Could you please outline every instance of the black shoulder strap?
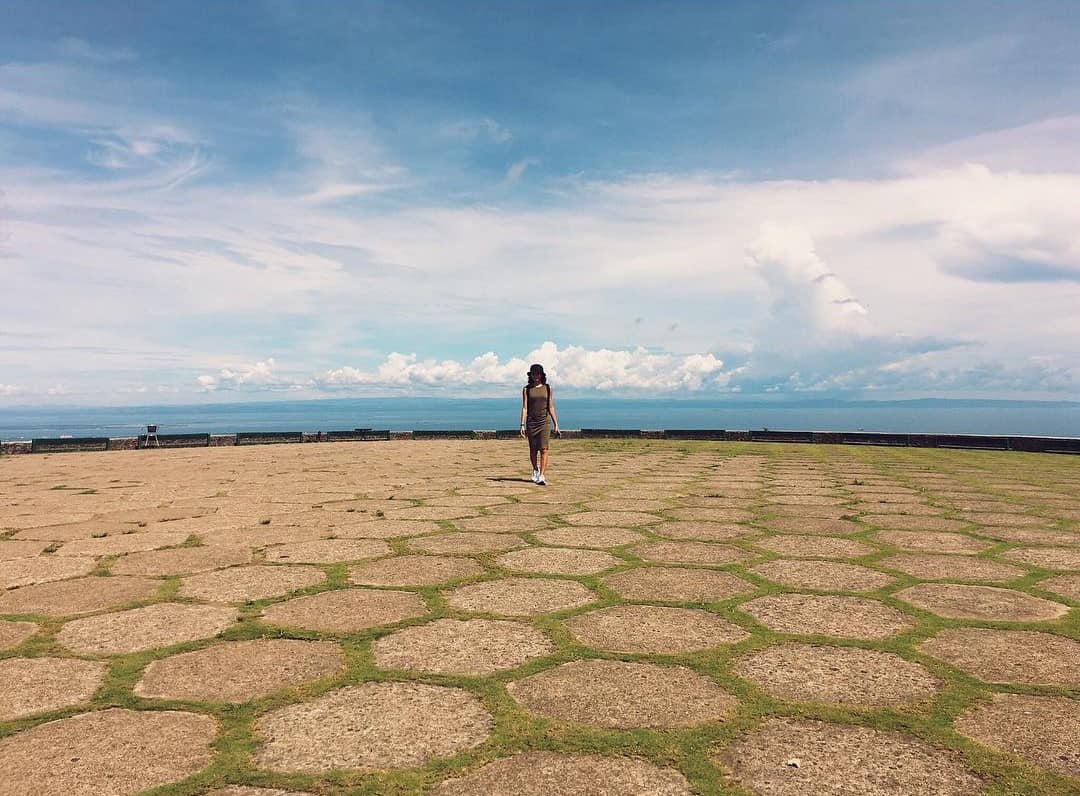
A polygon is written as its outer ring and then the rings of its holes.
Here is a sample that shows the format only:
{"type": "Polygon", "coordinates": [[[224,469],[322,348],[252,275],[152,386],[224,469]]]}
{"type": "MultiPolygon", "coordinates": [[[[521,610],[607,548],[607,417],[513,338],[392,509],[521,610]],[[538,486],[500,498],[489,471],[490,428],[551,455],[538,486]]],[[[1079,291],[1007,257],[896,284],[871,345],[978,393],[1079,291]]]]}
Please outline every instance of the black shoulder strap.
{"type": "Polygon", "coordinates": [[[547,390],[547,411],[550,416],[551,410],[551,388],[549,384],[546,384],[547,390]]]}

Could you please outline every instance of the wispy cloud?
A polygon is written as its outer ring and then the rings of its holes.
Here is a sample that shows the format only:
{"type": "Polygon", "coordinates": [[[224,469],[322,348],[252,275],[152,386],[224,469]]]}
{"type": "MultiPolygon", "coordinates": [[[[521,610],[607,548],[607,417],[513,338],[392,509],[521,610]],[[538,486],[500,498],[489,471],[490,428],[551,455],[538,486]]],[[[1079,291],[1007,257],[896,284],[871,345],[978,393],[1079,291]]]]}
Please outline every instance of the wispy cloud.
{"type": "Polygon", "coordinates": [[[537,158],[533,157],[529,157],[520,160],[514,163],[507,169],[506,176],[506,182],[511,185],[518,183],[522,178],[527,170],[531,167],[539,165],[541,161],[537,158]]]}
{"type": "Polygon", "coordinates": [[[1075,144],[1080,138],[1080,113],[1039,119],[1022,125],[991,130],[939,144],[901,160],[899,170],[917,173],[933,169],[949,168],[964,163],[980,165],[996,172],[1051,173],[1080,173],[1080,148],[1075,144]]]}
{"type": "Polygon", "coordinates": [[[9,61],[0,65],[0,108],[9,118],[29,124],[94,135],[109,134],[122,141],[140,140],[193,145],[200,140],[198,132],[168,116],[147,109],[140,100],[165,90],[162,85],[148,78],[134,76],[126,71],[108,65],[67,62],[29,62],[9,61]]]}
{"type": "MultiPolygon", "coordinates": [[[[322,92],[299,72],[217,105],[190,98],[136,55],[72,41],[53,48],[51,58],[0,64],[0,114],[6,115],[4,144],[33,155],[0,165],[0,267],[20,298],[5,308],[5,324],[21,341],[0,351],[25,397],[44,396],[60,382],[71,396],[114,395],[143,388],[224,393],[289,389],[312,395],[381,389],[503,388],[518,383],[530,357],[540,358],[566,389],[655,392],[933,390],[1024,389],[1075,393],[1080,356],[1080,159],[1075,116],[1060,111],[995,130],[979,128],[895,154],[896,140],[870,176],[760,179],[751,171],[643,157],[639,171],[569,157],[583,133],[555,123],[509,129],[498,109],[465,118],[438,102],[394,116],[344,90],[322,92]],[[465,151],[481,166],[446,165],[448,150],[465,151]],[[73,356],[91,328],[95,347],[73,356]]],[[[842,96],[863,110],[943,68],[964,86],[998,53],[1013,54],[1014,41],[996,40],[939,57],[921,50],[880,60],[843,82],[842,96]]]]}
{"type": "Polygon", "coordinates": [[[56,50],[59,55],[64,58],[100,63],[127,62],[135,61],[138,57],[135,51],[129,48],[120,48],[104,47],[76,37],[64,37],[56,44],[56,50]]]}
{"type": "Polygon", "coordinates": [[[995,71],[1012,56],[1022,51],[1023,41],[1021,35],[1000,33],[986,36],[949,46],[906,51],[878,59],[855,73],[845,84],[844,89],[852,97],[879,105],[899,105],[913,109],[944,109],[949,105],[964,105],[964,95],[974,89],[986,95],[994,91],[991,85],[979,85],[987,73],[995,71]]]}
{"type": "Polygon", "coordinates": [[[440,132],[447,137],[461,139],[467,141],[484,140],[499,144],[504,144],[513,140],[513,133],[507,128],[491,118],[485,117],[481,118],[463,119],[443,125],[440,132]]]}
{"type": "MultiPolygon", "coordinates": [[[[87,308],[123,301],[130,306],[122,322],[134,328],[155,315],[154,303],[166,295],[173,318],[227,314],[241,324],[272,317],[286,305],[315,327],[336,323],[361,308],[364,328],[439,328],[464,342],[499,324],[499,317],[520,317],[521,300],[535,288],[537,273],[556,289],[532,311],[532,317],[557,324],[566,337],[600,338],[612,326],[646,330],[632,318],[658,318],[664,346],[688,356],[726,358],[714,352],[742,347],[753,352],[735,379],[745,391],[770,385],[856,390],[872,369],[919,351],[948,349],[950,340],[975,341],[1008,357],[1019,343],[1038,350],[1074,351],[1067,322],[1074,297],[1068,291],[1039,296],[1039,301],[964,288],[987,275],[955,274],[964,248],[956,243],[957,228],[979,232],[984,268],[991,252],[1010,252],[1023,237],[1002,223],[1044,206],[1045,227],[1036,226],[1024,246],[1051,245],[1055,261],[1069,267],[1074,235],[1065,221],[1073,210],[1049,197],[1080,187],[1073,177],[1000,175],[963,170],[863,183],[707,183],[670,176],[658,192],[637,181],[585,186],[545,211],[424,206],[362,213],[275,192],[180,184],[169,194],[148,194],[145,181],[102,193],[93,185],[40,179],[11,194],[15,217],[7,222],[9,266],[24,289],[47,292],[56,303],[66,294],[87,308]],[[72,203],[85,209],[142,214],[142,224],[88,228],[72,226],[72,203]],[[1036,331],[1047,317],[1059,318],[1059,336],[1047,339],[1036,331]],[[743,328],[736,338],[717,331],[718,318],[743,328]],[[897,228],[923,230],[915,240],[882,234],[897,228]],[[1012,320],[1006,328],[997,321],[1006,304],[1012,320]],[[664,302],[678,302],[678,309],[664,320],[664,302]],[[454,305],[470,307],[467,313],[446,315],[454,305]],[[64,281],[49,280],[47,262],[64,281]],[[676,206],[664,198],[673,194],[685,197],[676,206]]],[[[419,384],[443,367],[435,351],[420,352],[400,369],[419,384]]],[[[697,389],[691,372],[639,380],[654,389],[697,389]]],[[[78,322],[71,312],[23,317],[13,314],[29,330],[78,322]]],[[[475,370],[462,363],[445,371],[471,384],[475,370]]],[[[355,384],[370,383],[378,368],[355,367],[355,384]]],[[[319,383],[331,388],[348,381],[345,369],[319,383]]],[[[301,359],[300,338],[280,338],[301,359]]],[[[567,380],[590,390],[603,380],[567,380]]],[[[232,375],[221,383],[243,387],[244,379],[232,375]]],[[[309,372],[290,379],[302,385],[315,377],[309,372]]],[[[619,360],[594,353],[593,364],[619,360]]]]}
{"type": "Polygon", "coordinates": [[[345,113],[313,106],[307,98],[289,97],[284,121],[301,162],[294,178],[305,202],[318,204],[375,195],[402,187],[408,178],[407,170],[384,146],[372,128],[371,120],[364,114],[345,113]]]}

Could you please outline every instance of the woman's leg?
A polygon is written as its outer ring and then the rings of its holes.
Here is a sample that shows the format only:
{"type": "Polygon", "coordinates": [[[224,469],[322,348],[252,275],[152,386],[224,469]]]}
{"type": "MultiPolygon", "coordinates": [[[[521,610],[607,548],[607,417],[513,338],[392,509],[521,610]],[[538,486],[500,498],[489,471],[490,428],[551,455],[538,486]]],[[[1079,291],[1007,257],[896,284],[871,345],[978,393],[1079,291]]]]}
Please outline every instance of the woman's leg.
{"type": "Polygon", "coordinates": [[[547,469],[549,448],[550,442],[550,428],[546,425],[538,436],[538,442],[537,447],[540,453],[540,475],[542,479],[547,469]]]}
{"type": "Polygon", "coordinates": [[[535,481],[539,470],[539,465],[538,461],[540,449],[538,435],[529,434],[528,438],[533,475],[532,481],[535,481]]]}

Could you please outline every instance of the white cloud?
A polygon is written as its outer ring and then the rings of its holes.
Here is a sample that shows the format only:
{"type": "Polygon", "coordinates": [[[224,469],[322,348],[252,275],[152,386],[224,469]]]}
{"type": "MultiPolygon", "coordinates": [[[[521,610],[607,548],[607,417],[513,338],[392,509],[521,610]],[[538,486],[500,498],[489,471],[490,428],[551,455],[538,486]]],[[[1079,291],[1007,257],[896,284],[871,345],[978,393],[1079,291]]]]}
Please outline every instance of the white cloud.
{"type": "MultiPolygon", "coordinates": [[[[1025,209],[1013,202],[1001,202],[981,213],[971,213],[943,224],[939,236],[942,265],[949,272],[977,281],[1004,282],[1080,281],[1080,235],[1076,232],[1077,212],[1072,206],[1055,204],[1066,198],[1052,188],[1042,197],[1023,191],[1016,192],[1025,200],[1025,209]]],[[[989,184],[996,177],[982,166],[970,168],[989,184]]],[[[997,175],[998,180],[1017,181],[1018,174],[997,175]]]]}
{"type": "Polygon", "coordinates": [[[639,348],[631,350],[589,349],[571,345],[560,349],[556,343],[548,341],[523,357],[512,357],[503,362],[495,352],[487,352],[465,363],[454,360],[419,359],[416,354],[391,353],[375,371],[347,367],[331,370],[317,380],[324,386],[335,387],[354,385],[385,387],[440,387],[511,386],[525,383],[525,372],[532,362],[541,362],[553,383],[578,391],[609,391],[621,389],[660,393],[725,387],[730,376],[723,371],[723,362],[711,354],[676,355],[652,352],[639,348]]]}
{"type": "Polygon", "coordinates": [[[365,369],[349,366],[335,368],[313,377],[301,372],[283,373],[272,358],[234,369],[224,368],[216,375],[202,374],[196,380],[203,391],[223,390],[314,389],[330,392],[439,391],[450,389],[483,390],[490,387],[500,391],[523,384],[528,367],[533,362],[543,362],[552,382],[577,393],[594,391],[607,392],[624,389],[641,393],[666,393],[725,388],[731,375],[723,370],[723,362],[711,353],[685,355],[651,352],[641,348],[628,350],[592,349],[572,345],[561,348],[550,340],[522,357],[502,359],[494,352],[485,352],[468,361],[423,359],[414,354],[391,353],[374,369],[365,369]]]}
{"type": "Polygon", "coordinates": [[[871,339],[869,354],[850,351],[821,367],[831,352],[823,350],[770,373],[768,360],[730,368],[713,353],[680,355],[636,349],[590,349],[569,345],[562,348],[550,340],[522,357],[501,358],[490,350],[467,361],[422,359],[415,354],[391,353],[374,369],[345,366],[314,375],[300,371],[282,372],[272,359],[221,370],[217,376],[205,374],[195,379],[203,391],[223,390],[240,392],[301,391],[311,395],[370,394],[434,394],[460,389],[461,395],[499,393],[521,386],[530,363],[541,361],[556,389],[576,395],[614,392],[645,395],[759,392],[828,393],[858,391],[929,395],[960,391],[968,395],[1024,391],[1025,385],[1043,395],[1067,393],[1080,387],[1080,370],[1051,358],[1033,357],[1021,363],[1002,364],[973,357],[965,350],[922,351],[912,341],[871,339]]]}
{"type": "Polygon", "coordinates": [[[862,380],[871,390],[904,391],[909,393],[977,395],[981,394],[998,395],[1006,394],[1073,395],[1080,393],[1080,369],[1073,363],[1061,362],[1055,357],[1030,356],[1014,363],[989,360],[979,357],[941,362],[927,356],[915,356],[880,368],[874,373],[862,374],[862,380]]]}
{"type": "Polygon", "coordinates": [[[718,388],[726,385],[729,376],[723,370],[723,362],[710,353],[701,353],[684,356],[650,352],[643,348],[631,350],[589,349],[570,345],[561,350],[553,343],[548,342],[528,355],[528,359],[542,361],[551,377],[572,387],[607,391],[623,388],[646,391],[671,392],[682,390],[697,391],[707,387],[718,388]]]}
{"type": "Polygon", "coordinates": [[[17,385],[0,383],[0,396],[8,397],[17,395],[23,393],[25,389],[17,385]]]}
{"type": "Polygon", "coordinates": [[[506,176],[506,182],[512,185],[520,182],[526,171],[530,167],[538,165],[541,161],[537,158],[533,157],[528,157],[514,163],[507,169],[506,176]]]}
{"type": "Polygon", "coordinates": [[[770,293],[771,309],[768,324],[787,330],[800,329],[800,343],[818,335],[855,334],[868,332],[867,309],[853,297],[850,290],[838,276],[827,267],[815,250],[812,238],[804,229],[764,223],[758,236],[748,247],[747,255],[749,263],[766,282],[770,293]]]}
{"type": "MultiPolygon", "coordinates": [[[[565,374],[560,381],[590,389],[606,381],[649,389],[697,389],[692,371],[660,376],[619,362],[638,346],[727,359],[740,369],[731,385],[747,391],[775,384],[856,390],[873,368],[928,349],[939,351],[965,340],[984,361],[1008,361],[1034,354],[1061,355],[1062,367],[1080,360],[1079,283],[1070,279],[1080,241],[1080,211],[1065,198],[1080,190],[1080,176],[1000,174],[967,167],[875,181],[753,183],[672,176],[583,185],[544,210],[424,205],[375,212],[312,202],[265,187],[244,192],[182,181],[168,194],[178,171],[159,171],[108,186],[38,175],[9,183],[5,265],[24,295],[49,297],[33,315],[13,306],[10,316],[28,330],[96,323],[96,307],[124,302],[128,309],[116,322],[138,338],[141,325],[155,322],[164,296],[172,322],[221,313],[239,323],[271,324],[282,310],[308,319],[312,337],[326,332],[318,356],[327,361],[327,389],[340,389],[335,380],[385,384],[499,383],[506,360],[478,364],[432,359],[439,349],[418,350],[414,361],[389,361],[381,367],[334,368],[350,347],[349,326],[366,329],[365,348],[378,350],[378,327],[429,329],[461,343],[480,341],[501,324],[540,323],[565,339],[620,340],[622,347],[587,346],[589,379],[565,374]],[[1054,268],[1055,290],[1046,290],[1045,279],[999,258],[1029,258],[1054,268]],[[98,213],[107,223],[86,224],[98,213]]],[[[193,360],[259,361],[239,337],[226,344],[242,346],[230,352],[189,352],[193,360]]],[[[313,352],[302,338],[282,337],[299,362],[313,352]]],[[[221,389],[259,386],[233,377],[221,389]]],[[[705,390],[723,386],[705,377],[705,390]]]]}
{"type": "Polygon", "coordinates": [[[278,366],[273,357],[253,363],[242,365],[235,368],[222,368],[216,376],[208,374],[199,375],[196,380],[200,390],[206,392],[236,390],[299,390],[313,385],[310,380],[298,381],[278,372],[278,366]]]}
{"type": "Polygon", "coordinates": [[[228,369],[222,369],[220,373],[219,384],[243,385],[248,384],[259,386],[271,384],[275,381],[274,373],[275,363],[273,357],[236,370],[228,369]]]}
{"type": "MultiPolygon", "coordinates": [[[[1023,362],[1034,356],[1062,378],[1036,377],[1039,388],[1076,392],[1073,374],[1080,361],[1080,168],[1072,123],[1051,120],[909,158],[889,178],[755,181],[735,174],[641,174],[609,179],[546,181],[546,202],[497,205],[501,191],[474,203],[432,189],[364,114],[336,114],[301,97],[284,100],[277,133],[292,135],[302,161],[243,182],[224,181],[213,139],[188,118],[148,113],[139,101],[149,88],[92,66],[6,64],[0,67],[0,108],[43,127],[81,135],[102,172],[0,166],[5,206],[0,222],[0,255],[6,283],[21,297],[5,308],[5,322],[50,341],[0,351],[4,363],[37,369],[24,386],[39,395],[61,377],[85,393],[153,379],[145,373],[168,368],[194,390],[345,389],[352,387],[517,384],[529,359],[486,353],[469,360],[441,359],[444,341],[482,352],[510,334],[518,342],[531,330],[553,339],[583,344],[534,351],[564,386],[585,390],[848,389],[881,385],[880,367],[924,354],[940,372],[968,372],[972,362],[1023,362]],[[1027,169],[1050,129],[1061,168],[1027,169]],[[75,375],[70,348],[90,327],[109,350],[80,352],[75,375]],[[265,360],[265,350],[289,351],[290,367],[265,360]],[[376,194],[391,201],[336,201],[376,194]],[[380,342],[407,329],[409,342],[380,342]],[[357,349],[377,352],[358,364],[357,349]],[[416,353],[385,356],[391,346],[416,353]],[[411,343],[427,334],[430,349],[411,343]]],[[[920,379],[916,368],[891,377],[896,390],[920,379]]],[[[532,160],[512,165],[507,179],[520,178],[532,160]]],[[[936,385],[971,383],[967,380],[927,376],[936,385]]],[[[984,368],[988,383],[1016,385],[984,368]]]]}

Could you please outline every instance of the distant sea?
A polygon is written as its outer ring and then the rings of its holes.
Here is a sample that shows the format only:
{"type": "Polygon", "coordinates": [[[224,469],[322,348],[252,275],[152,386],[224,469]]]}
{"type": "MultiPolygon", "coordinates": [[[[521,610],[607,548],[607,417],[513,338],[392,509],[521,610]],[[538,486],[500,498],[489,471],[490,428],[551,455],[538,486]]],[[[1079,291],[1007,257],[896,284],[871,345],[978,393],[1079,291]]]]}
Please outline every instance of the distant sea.
{"type": "MultiPolygon", "coordinates": [[[[559,397],[556,407],[562,428],[695,429],[762,429],[994,434],[1045,436],[1080,436],[1080,402],[1048,402],[926,399],[906,401],[835,401],[783,402],[764,400],[599,399],[559,397]]],[[[518,425],[520,405],[513,399],[460,399],[393,397],[118,407],[0,407],[0,441],[61,436],[132,436],[145,431],[146,423],[158,424],[160,433],[267,431],[321,431],[366,428],[398,430],[449,429],[510,429],[518,425]]]]}

